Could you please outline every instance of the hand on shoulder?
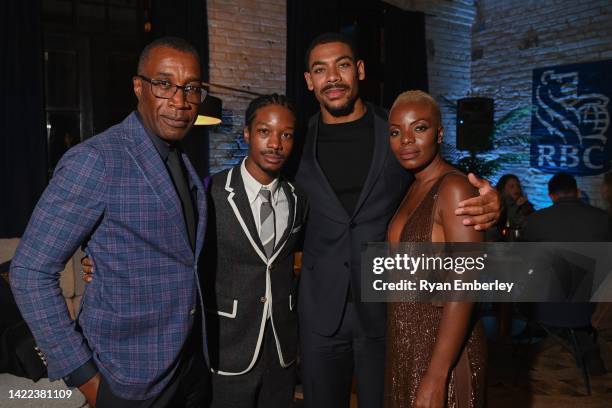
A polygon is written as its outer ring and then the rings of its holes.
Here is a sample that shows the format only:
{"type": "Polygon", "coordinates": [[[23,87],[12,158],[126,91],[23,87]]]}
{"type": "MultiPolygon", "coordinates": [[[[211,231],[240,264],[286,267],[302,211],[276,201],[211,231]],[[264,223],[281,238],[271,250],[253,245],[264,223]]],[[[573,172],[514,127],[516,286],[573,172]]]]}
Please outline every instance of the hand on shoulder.
{"type": "Polygon", "coordinates": [[[444,240],[448,242],[478,242],[483,241],[482,232],[469,227],[466,223],[470,216],[466,215],[456,215],[455,211],[459,204],[464,201],[471,198],[478,197],[478,190],[471,184],[466,176],[458,172],[446,175],[441,183],[438,191],[437,210],[438,217],[444,232],[444,240]]]}

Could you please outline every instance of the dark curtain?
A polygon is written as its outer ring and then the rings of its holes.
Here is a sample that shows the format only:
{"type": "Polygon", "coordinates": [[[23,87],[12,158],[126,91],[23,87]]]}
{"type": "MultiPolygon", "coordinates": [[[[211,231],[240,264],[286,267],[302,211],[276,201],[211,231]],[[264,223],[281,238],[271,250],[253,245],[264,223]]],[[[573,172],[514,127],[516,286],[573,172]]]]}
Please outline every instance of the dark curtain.
{"type": "Polygon", "coordinates": [[[306,70],[305,53],[311,40],[319,34],[329,31],[338,31],[340,26],[338,11],[340,0],[313,0],[309,1],[287,0],[287,20],[286,89],[287,95],[294,103],[301,123],[317,111],[319,106],[311,92],[307,89],[303,74],[306,70]]]}
{"type": "Polygon", "coordinates": [[[25,2],[17,1],[4,2],[0,8],[0,76],[2,83],[0,118],[0,238],[21,236],[29,219],[31,213],[47,182],[46,170],[47,164],[43,87],[43,49],[42,44],[43,34],[41,20],[41,4],[39,0],[25,2]]]}
{"type": "Polygon", "coordinates": [[[399,93],[409,89],[417,89],[428,90],[425,39],[425,22],[423,13],[405,11],[380,1],[362,0],[313,0],[309,1],[287,0],[287,72],[286,83],[287,95],[295,104],[298,116],[298,134],[296,146],[287,167],[287,175],[292,176],[296,169],[303,144],[303,139],[308,119],[319,109],[318,103],[306,86],[303,74],[305,70],[305,56],[309,43],[319,34],[330,31],[343,33],[354,39],[358,49],[359,57],[365,61],[366,73],[366,80],[360,83],[360,94],[363,99],[388,108],[399,93]]]}
{"type": "MultiPolygon", "coordinates": [[[[44,105],[44,64],[43,45],[44,33],[40,0],[23,2],[4,2],[0,8],[1,37],[0,44],[0,72],[3,82],[1,95],[0,127],[0,238],[22,236],[32,211],[47,183],[47,151],[44,105]]],[[[202,66],[202,78],[208,81],[208,38],[206,0],[179,0],[171,2],[154,0],[150,4],[152,31],[144,37],[138,37],[137,41],[149,42],[156,38],[167,35],[179,36],[191,42],[199,50],[202,66]]],[[[204,177],[208,172],[208,136],[205,128],[195,126],[185,140],[184,147],[200,176],[204,177]]],[[[91,52],[104,52],[97,48],[91,52]]],[[[81,33],[87,39],[88,33],[81,33]]]]}
{"type": "MultiPolygon", "coordinates": [[[[195,46],[199,53],[201,61],[202,79],[207,82],[209,78],[208,20],[206,0],[179,0],[173,1],[153,0],[151,13],[152,23],[152,30],[150,34],[150,41],[163,36],[175,36],[183,38],[195,46]]],[[[199,175],[203,178],[208,175],[209,167],[208,158],[209,154],[208,133],[205,126],[194,126],[183,142],[183,147],[199,175]]]]}
{"type": "Polygon", "coordinates": [[[425,14],[420,12],[408,12],[384,3],[383,10],[384,41],[384,61],[381,65],[383,73],[384,92],[381,96],[381,105],[389,109],[397,96],[403,91],[414,89],[428,91],[427,62],[425,32],[425,14]]]}

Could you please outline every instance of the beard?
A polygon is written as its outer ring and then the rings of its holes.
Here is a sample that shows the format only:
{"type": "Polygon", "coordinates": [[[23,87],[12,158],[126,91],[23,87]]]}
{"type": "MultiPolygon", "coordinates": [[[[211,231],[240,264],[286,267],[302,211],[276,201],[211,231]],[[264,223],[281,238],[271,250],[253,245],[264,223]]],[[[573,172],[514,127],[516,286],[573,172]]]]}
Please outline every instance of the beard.
{"type": "Polygon", "coordinates": [[[350,115],[354,111],[356,100],[357,102],[357,95],[349,100],[343,105],[335,107],[325,104],[326,109],[332,116],[337,117],[342,117],[350,115]]]}
{"type": "MultiPolygon", "coordinates": [[[[358,92],[354,93],[347,102],[340,106],[331,106],[325,102],[324,97],[319,100],[322,101],[325,108],[331,115],[337,118],[347,116],[353,113],[358,96],[358,92]]],[[[323,94],[327,91],[333,88],[342,89],[346,91],[351,92],[351,86],[343,82],[338,82],[333,84],[329,84],[325,86],[321,89],[321,93],[323,94]]],[[[355,83],[357,80],[355,78],[355,83]]]]}

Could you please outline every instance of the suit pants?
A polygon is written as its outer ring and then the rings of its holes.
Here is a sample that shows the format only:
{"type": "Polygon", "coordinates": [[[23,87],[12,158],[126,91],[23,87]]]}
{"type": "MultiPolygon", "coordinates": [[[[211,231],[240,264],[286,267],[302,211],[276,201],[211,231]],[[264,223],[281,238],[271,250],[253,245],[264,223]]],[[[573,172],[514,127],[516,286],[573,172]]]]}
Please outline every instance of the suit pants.
{"type": "Polygon", "coordinates": [[[354,306],[353,302],[347,302],[341,324],[337,332],[331,336],[324,336],[316,333],[301,321],[300,327],[302,380],[304,390],[305,406],[315,408],[342,408],[349,407],[353,373],[356,377],[359,408],[379,408],[383,405],[385,349],[385,336],[371,338],[366,336],[354,306]]]}
{"type": "Polygon", "coordinates": [[[196,323],[181,353],[181,360],[174,376],[160,394],[147,400],[126,400],[112,393],[106,380],[101,378],[96,401],[96,408],[194,408],[207,407],[210,400],[210,373],[203,356],[201,322],[199,311],[195,318],[196,323]]]}
{"type": "Polygon", "coordinates": [[[296,378],[295,373],[295,363],[286,368],[281,367],[271,324],[267,322],[262,347],[254,367],[245,374],[232,376],[212,374],[212,401],[211,408],[290,408],[292,404],[296,378]]]}

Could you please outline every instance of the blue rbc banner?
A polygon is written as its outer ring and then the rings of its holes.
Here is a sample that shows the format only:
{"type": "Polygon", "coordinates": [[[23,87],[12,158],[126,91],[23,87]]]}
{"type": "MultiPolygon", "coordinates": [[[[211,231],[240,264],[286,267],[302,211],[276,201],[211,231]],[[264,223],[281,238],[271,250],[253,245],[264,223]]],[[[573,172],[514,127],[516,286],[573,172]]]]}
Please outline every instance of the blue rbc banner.
{"type": "Polygon", "coordinates": [[[602,174],[610,169],[611,153],[612,147],[609,142],[610,130],[610,100],[612,96],[612,60],[559,66],[535,69],[533,73],[531,135],[531,166],[547,173],[555,173],[561,171],[582,176],[602,174]]]}

